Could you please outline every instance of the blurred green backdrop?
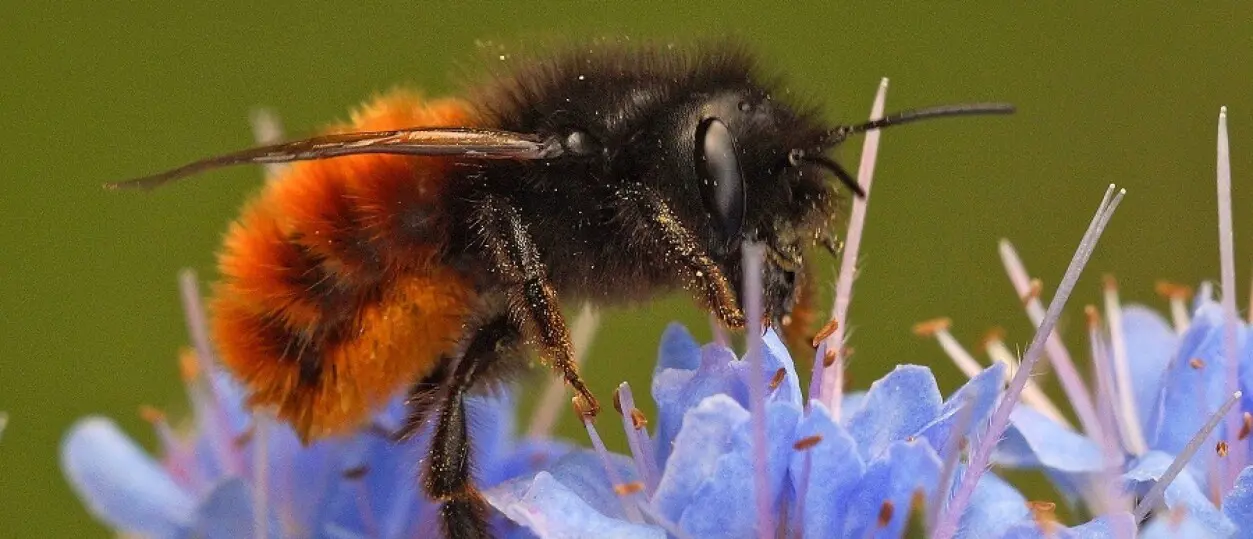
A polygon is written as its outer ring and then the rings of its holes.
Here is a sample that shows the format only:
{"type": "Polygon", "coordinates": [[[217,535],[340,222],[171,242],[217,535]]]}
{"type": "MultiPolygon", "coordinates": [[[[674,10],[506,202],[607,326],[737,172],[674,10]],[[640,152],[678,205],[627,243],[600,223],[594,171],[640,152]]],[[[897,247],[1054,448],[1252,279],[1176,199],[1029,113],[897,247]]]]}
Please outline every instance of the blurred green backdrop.
{"type": "MultiPolygon", "coordinates": [[[[884,139],[853,310],[854,384],[863,384],[901,361],[934,364],[948,392],[960,377],[933,345],[909,334],[913,322],[943,314],[955,318],[955,333],[970,345],[991,325],[1008,327],[1011,342],[1025,344],[1031,331],[995,255],[997,238],[1011,238],[1051,291],[1106,184],[1115,181],[1130,191],[1075,296],[1062,330],[1080,328],[1082,303],[1098,301],[1099,274],[1116,272],[1127,298],[1162,305],[1151,289],[1159,277],[1189,283],[1218,276],[1214,182],[1214,124],[1219,105],[1231,106],[1239,274],[1245,291],[1250,270],[1253,190],[1245,180],[1253,166],[1253,11],[1235,2],[1124,11],[1085,4],[1049,7],[986,3],[950,9],[914,5],[741,1],[698,4],[363,3],[270,2],[264,9],[249,2],[108,5],[82,2],[9,5],[0,32],[0,160],[0,244],[4,252],[0,270],[0,408],[12,416],[0,447],[0,535],[16,537],[105,536],[70,492],[58,470],[57,441],[74,419],[87,414],[109,414],[146,443],[153,440],[134,410],[143,403],[184,410],[174,357],[186,340],[175,288],[175,271],[187,265],[211,278],[217,240],[243,199],[259,185],[259,170],[235,169],[148,194],[103,192],[98,185],[251,143],[247,114],[257,104],[276,108],[292,136],[310,133],[375,92],[405,83],[438,94],[457,92],[457,73],[474,69],[481,40],[516,48],[604,36],[686,41],[702,36],[738,35],[755,46],[799,94],[823,104],[833,120],[864,119],[878,78],[892,77],[889,109],[970,100],[1006,100],[1020,106],[1016,117],[927,123],[889,132],[884,139]]],[[[672,298],[640,309],[611,311],[593,348],[589,378],[602,396],[623,378],[645,388],[657,338],[666,321],[682,318],[707,337],[704,320],[685,298],[672,298]]],[[[1086,345],[1073,330],[1068,344],[1079,355],[1086,345]]],[[[841,155],[855,160],[857,141],[841,155]]]]}

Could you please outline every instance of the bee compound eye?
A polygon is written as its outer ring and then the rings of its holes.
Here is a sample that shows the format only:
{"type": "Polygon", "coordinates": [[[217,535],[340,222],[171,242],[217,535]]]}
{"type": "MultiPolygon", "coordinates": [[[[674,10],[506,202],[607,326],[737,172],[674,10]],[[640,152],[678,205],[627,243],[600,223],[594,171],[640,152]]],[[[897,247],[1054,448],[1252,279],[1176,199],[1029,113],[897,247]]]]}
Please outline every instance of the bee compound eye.
{"type": "Polygon", "coordinates": [[[738,235],[743,225],[746,201],[745,185],[737,148],[732,134],[724,122],[717,118],[709,118],[700,123],[696,132],[695,155],[696,172],[701,181],[701,190],[706,206],[717,216],[725,237],[729,240],[738,235]]]}

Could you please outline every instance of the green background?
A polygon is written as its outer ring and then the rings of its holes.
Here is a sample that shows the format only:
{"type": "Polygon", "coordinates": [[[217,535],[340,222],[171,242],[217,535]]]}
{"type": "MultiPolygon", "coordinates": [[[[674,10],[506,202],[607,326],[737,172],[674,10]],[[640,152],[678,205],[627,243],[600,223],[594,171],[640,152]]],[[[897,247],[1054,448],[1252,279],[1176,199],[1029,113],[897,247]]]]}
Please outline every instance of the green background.
{"type": "MultiPolygon", "coordinates": [[[[1016,117],[920,123],[885,133],[853,309],[854,383],[861,386],[903,361],[934,365],[947,392],[960,380],[934,344],[911,336],[912,323],[942,314],[954,317],[956,335],[970,345],[991,325],[1006,326],[1012,343],[1026,344],[1031,332],[995,255],[997,238],[1012,238],[1048,291],[1055,285],[1105,186],[1114,181],[1129,190],[1063,321],[1072,353],[1083,356],[1081,305],[1099,300],[1099,274],[1116,272],[1126,297],[1160,305],[1151,288],[1159,277],[1187,283],[1218,276],[1214,182],[1214,124],[1219,105],[1231,106],[1240,297],[1248,291],[1253,192],[1247,181],[1253,160],[1253,8],[1235,3],[1127,11],[1086,4],[1050,7],[986,3],[946,8],[881,3],[780,4],[766,1],[674,4],[393,3],[338,5],[274,2],[252,9],[247,2],[134,3],[123,7],[87,2],[8,5],[0,25],[0,405],[12,417],[0,445],[0,537],[61,537],[105,534],[70,493],[57,466],[57,440],[76,417],[108,414],[148,445],[153,439],[134,411],[143,403],[184,410],[174,357],[186,340],[175,287],[176,270],[189,265],[212,277],[214,251],[225,225],[260,180],[258,170],[235,169],[148,194],[103,192],[98,185],[249,144],[248,111],[259,104],[279,110],[291,136],[311,133],[375,92],[405,83],[438,95],[458,92],[457,76],[485,58],[476,43],[490,40],[515,51],[603,36],[682,41],[733,34],[751,43],[796,92],[822,104],[832,120],[863,120],[880,76],[892,77],[889,109],[972,100],[1006,100],[1020,106],[1016,117]]],[[[593,349],[588,376],[600,396],[622,379],[646,388],[657,338],[666,321],[682,318],[707,337],[704,320],[685,298],[672,298],[639,308],[611,310],[593,349]]],[[[840,154],[854,168],[859,140],[840,154]]]]}

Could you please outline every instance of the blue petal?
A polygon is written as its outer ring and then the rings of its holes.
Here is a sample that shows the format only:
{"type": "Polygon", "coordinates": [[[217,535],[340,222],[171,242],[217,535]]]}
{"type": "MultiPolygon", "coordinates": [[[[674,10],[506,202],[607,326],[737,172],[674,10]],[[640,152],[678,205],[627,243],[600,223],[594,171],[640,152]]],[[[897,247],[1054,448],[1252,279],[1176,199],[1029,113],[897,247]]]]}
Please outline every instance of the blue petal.
{"type": "Polygon", "coordinates": [[[1071,530],[1059,524],[1045,524],[1046,530],[1041,524],[1030,519],[1026,519],[1010,526],[999,539],[1078,539],[1077,535],[1071,530]]]}
{"type": "Polygon", "coordinates": [[[1135,537],[1137,528],[1134,516],[1129,513],[1116,513],[1099,517],[1082,525],[1072,528],[1076,539],[1114,539],[1126,537],[1135,537]]]}
{"type": "Polygon", "coordinates": [[[1026,406],[1017,406],[1011,414],[1011,426],[1006,432],[1005,437],[997,446],[993,459],[995,463],[1012,467],[1040,467],[1053,471],[1067,473],[1085,473],[1096,472],[1104,469],[1104,458],[1099,446],[1090,439],[1066,428],[1026,406]]]}
{"type": "Polygon", "coordinates": [[[1000,539],[1116,539],[1122,537],[1135,537],[1136,528],[1134,519],[1131,514],[1123,513],[1102,516],[1080,526],[1069,528],[1056,523],[1041,524],[1030,518],[1023,519],[1009,527],[1000,539]]]}
{"type": "MultiPolygon", "coordinates": [[[[1155,518],[1145,526],[1138,536],[1141,539],[1216,539],[1228,537],[1214,535],[1208,528],[1195,518],[1185,513],[1177,515],[1164,515],[1155,518]]],[[[1236,537],[1247,537],[1243,534],[1236,537]]]]}
{"type": "Polygon", "coordinates": [[[527,527],[538,536],[545,539],[579,539],[593,537],[632,539],[664,539],[667,534],[660,528],[607,517],[591,507],[586,502],[547,472],[540,472],[531,480],[487,490],[485,495],[489,502],[513,521],[527,527]]]}
{"type": "Polygon", "coordinates": [[[1178,347],[1179,338],[1171,324],[1153,310],[1139,305],[1128,305],[1123,308],[1122,325],[1127,352],[1128,367],[1139,420],[1147,438],[1151,430],[1151,422],[1161,388],[1162,378],[1172,354],[1178,347]]]}
{"type": "Polygon", "coordinates": [[[703,401],[685,415],[682,429],[675,438],[673,450],[663,472],[652,502],[667,519],[677,523],[684,511],[691,503],[696,489],[708,479],[717,469],[720,457],[731,450],[734,432],[749,421],[750,414],[737,402],[727,395],[715,395],[703,401]]]}
{"type": "MultiPolygon", "coordinates": [[[[1216,536],[1226,537],[1235,532],[1235,526],[1206,496],[1193,475],[1186,470],[1178,475],[1166,488],[1164,502],[1167,508],[1173,510],[1182,510],[1216,536]]],[[[1150,451],[1135,461],[1123,477],[1140,491],[1146,491],[1150,485],[1160,479],[1174,459],[1171,455],[1158,451],[1150,451]]]]}
{"type": "Polygon", "coordinates": [[[891,443],[882,457],[870,463],[855,494],[849,503],[849,509],[844,536],[857,538],[866,537],[901,538],[912,511],[911,504],[917,492],[930,499],[938,485],[941,463],[934,450],[924,441],[916,440],[911,442],[899,441],[891,443]],[[887,501],[892,504],[891,518],[884,526],[879,521],[881,511],[887,501]]]}
{"type": "Polygon", "coordinates": [[[904,439],[916,433],[925,425],[937,416],[941,408],[942,399],[931,371],[923,366],[902,365],[872,384],[860,409],[851,415],[847,423],[848,431],[857,442],[864,460],[872,460],[879,455],[893,442],[904,439]]]}
{"type": "MultiPolygon", "coordinates": [[[[604,515],[621,519],[625,517],[621,501],[607,475],[600,455],[590,450],[580,450],[571,453],[562,458],[548,470],[553,477],[595,510],[604,515]]],[[[635,474],[633,460],[620,455],[610,454],[610,462],[619,478],[628,483],[638,479],[635,474]]]]}
{"type": "MultiPolygon", "coordinates": [[[[1226,359],[1223,355],[1223,315],[1220,305],[1206,302],[1196,313],[1191,326],[1184,335],[1177,351],[1164,372],[1162,390],[1155,408],[1148,439],[1151,447],[1172,454],[1179,453],[1226,399],[1225,389],[1226,359]],[[1198,365],[1193,359],[1201,360],[1198,365]]],[[[1219,431],[1215,429],[1206,445],[1212,446],[1218,441],[1219,431]]],[[[1242,345],[1245,331],[1241,326],[1237,337],[1242,345]]],[[[1192,462],[1209,457],[1209,453],[1201,452],[1192,462]]]]}
{"type": "Polygon", "coordinates": [[[1253,535],[1253,466],[1249,466],[1240,472],[1232,489],[1225,495],[1222,506],[1223,512],[1247,535],[1253,535]]]}
{"type": "Polygon", "coordinates": [[[118,530],[160,537],[178,537],[185,534],[194,521],[195,502],[189,494],[183,491],[161,467],[120,431],[112,421],[102,418],[87,418],[76,423],[63,440],[61,450],[61,465],[71,484],[92,513],[118,530]]]}
{"type": "Polygon", "coordinates": [[[573,450],[573,446],[567,443],[555,440],[543,439],[523,439],[515,442],[511,452],[499,457],[499,462],[497,466],[498,474],[491,476],[484,474],[481,480],[483,485],[494,485],[524,475],[530,475],[539,470],[548,469],[562,458],[573,450]]]}
{"type": "Polygon", "coordinates": [[[730,349],[716,344],[710,344],[700,349],[700,364],[695,371],[668,369],[654,377],[654,387],[662,386],[662,392],[653,394],[658,406],[658,424],[657,431],[658,465],[664,467],[670,456],[670,450],[683,423],[685,414],[708,397],[720,394],[728,395],[742,406],[747,402],[747,386],[743,383],[741,371],[745,368],[730,349]],[[660,396],[668,394],[668,399],[660,396]]]}
{"type": "Polygon", "coordinates": [[[864,408],[867,391],[852,391],[843,393],[843,397],[841,401],[841,418],[847,418],[851,417],[864,408]]]}
{"type": "Polygon", "coordinates": [[[971,408],[969,421],[960,436],[965,437],[980,430],[983,424],[991,414],[999,396],[1004,377],[1005,365],[997,363],[973,377],[946,401],[937,417],[915,433],[915,437],[925,437],[933,447],[942,450],[947,447],[950,430],[955,427],[963,404],[969,400],[971,408]]]}
{"type": "Polygon", "coordinates": [[[658,354],[658,361],[653,374],[657,374],[667,369],[694,370],[698,367],[700,360],[700,345],[683,325],[673,321],[666,328],[661,338],[658,354]]]}
{"type": "MultiPolygon", "coordinates": [[[[798,407],[802,404],[802,397],[799,380],[794,363],[789,354],[785,344],[781,341],[774,329],[769,328],[763,338],[762,356],[765,381],[771,381],[780,368],[784,370],[785,376],[778,387],[768,396],[769,400],[773,402],[786,402],[798,407]]],[[[747,369],[743,381],[746,386],[749,382],[747,369]]]]}
{"type": "Polygon", "coordinates": [[[243,432],[248,428],[252,416],[246,405],[246,391],[231,375],[223,371],[220,365],[214,364],[209,373],[208,379],[213,393],[217,400],[218,409],[222,414],[231,432],[243,432]]]}
{"type": "Polygon", "coordinates": [[[811,401],[809,413],[798,425],[795,436],[797,440],[813,436],[821,436],[821,442],[807,450],[794,452],[789,463],[789,469],[796,490],[805,488],[805,495],[801,518],[805,539],[820,539],[837,536],[843,526],[850,496],[859,483],[866,467],[857,450],[856,443],[843,427],[834,421],[825,407],[817,401],[811,401]],[[807,478],[807,484],[803,488],[799,483],[807,478]],[[806,461],[809,468],[806,473],[806,461]]]}
{"type": "MultiPolygon", "coordinates": [[[[756,537],[757,520],[754,473],[761,466],[754,458],[752,420],[737,425],[729,451],[719,458],[714,472],[705,476],[703,484],[694,491],[689,504],[678,521],[679,526],[694,537],[716,539],[747,538],[756,537]],[[737,511],[727,511],[730,507],[744,508],[737,511]]],[[[772,402],[767,404],[767,458],[766,467],[771,508],[778,506],[788,469],[788,462],[795,451],[790,443],[779,443],[793,439],[800,412],[800,408],[786,402],[772,402]]]]}
{"type": "MultiPolygon", "coordinates": [[[[285,425],[269,421],[267,425],[267,445],[269,473],[269,503],[274,507],[283,507],[285,525],[291,525],[301,529],[320,529],[319,522],[333,521],[336,501],[333,488],[343,481],[342,473],[349,466],[342,462],[348,452],[347,443],[336,441],[324,441],[305,446],[293,431],[285,425]]],[[[249,456],[256,445],[250,443],[249,456]]],[[[352,510],[350,514],[357,515],[359,511],[352,510]]]]}
{"type": "MultiPolygon", "coordinates": [[[[254,512],[252,491],[242,478],[232,478],[215,486],[201,503],[198,509],[195,537],[207,539],[232,539],[244,537],[254,537],[258,535],[254,531],[254,512]]],[[[281,537],[277,523],[269,518],[268,537],[281,537]]]]}
{"type": "MultiPolygon", "coordinates": [[[[1029,512],[1025,499],[1016,489],[994,474],[985,472],[981,476],[967,508],[960,518],[957,539],[977,539],[1002,536],[1012,525],[1028,516],[1029,512]]],[[[953,491],[959,487],[961,474],[952,483],[953,491]]]]}

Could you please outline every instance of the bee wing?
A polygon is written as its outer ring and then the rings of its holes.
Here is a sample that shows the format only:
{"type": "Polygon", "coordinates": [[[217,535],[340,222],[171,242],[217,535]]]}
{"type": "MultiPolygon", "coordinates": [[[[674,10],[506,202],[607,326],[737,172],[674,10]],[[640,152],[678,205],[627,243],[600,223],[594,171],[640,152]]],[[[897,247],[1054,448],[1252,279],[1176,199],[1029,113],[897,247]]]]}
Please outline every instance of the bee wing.
{"type": "Polygon", "coordinates": [[[389,131],[332,134],[279,144],[263,146],[208,158],[160,173],[130,180],[105,184],[106,189],[149,189],[208,170],[241,164],[268,164],[321,159],[360,154],[390,154],[424,156],[454,156],[467,158],[528,160],[554,158],[562,153],[561,145],[548,142],[535,135],[481,128],[414,128],[389,131]]]}

